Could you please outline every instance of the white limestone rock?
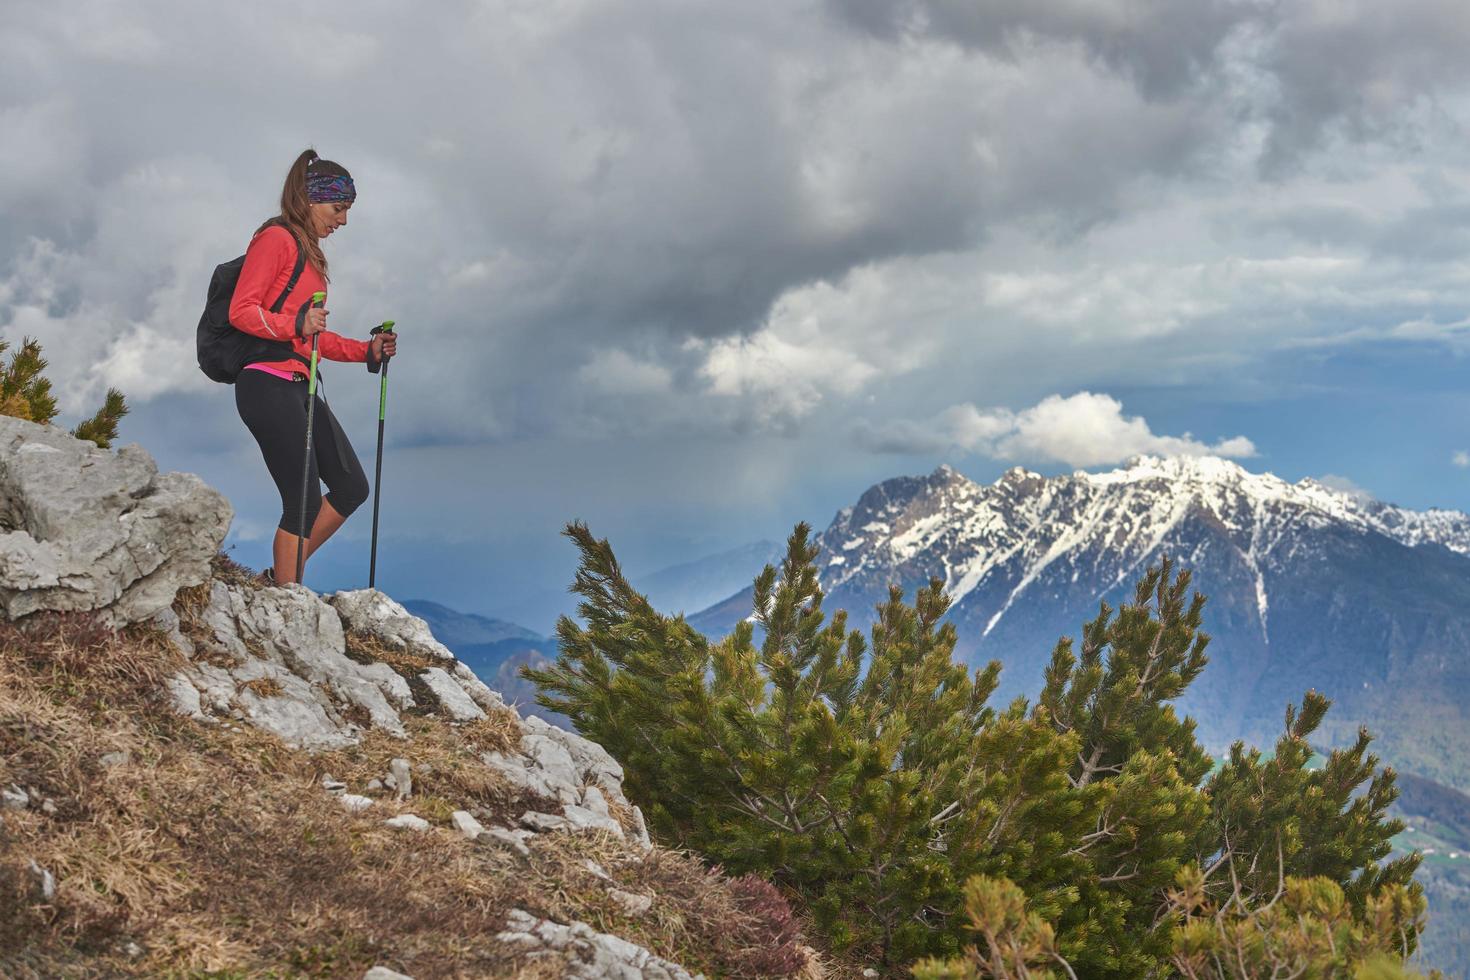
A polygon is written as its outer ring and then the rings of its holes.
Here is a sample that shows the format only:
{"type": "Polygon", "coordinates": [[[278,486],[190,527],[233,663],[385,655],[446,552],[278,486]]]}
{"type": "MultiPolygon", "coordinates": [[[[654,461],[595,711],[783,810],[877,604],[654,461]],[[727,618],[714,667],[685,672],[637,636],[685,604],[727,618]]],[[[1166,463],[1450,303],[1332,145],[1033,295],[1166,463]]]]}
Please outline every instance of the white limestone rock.
{"type": "Polygon", "coordinates": [[[376,589],[362,589],[337,593],[326,600],[336,609],[347,628],[372,635],[391,647],[418,656],[453,663],[455,659],[452,653],[434,637],[426,622],[410,613],[394,600],[376,589]]]}
{"type": "Polygon", "coordinates": [[[630,893],[613,887],[608,893],[610,898],[628,914],[634,916],[640,916],[645,914],[651,909],[653,902],[653,897],[645,894],[630,893]]]}
{"type": "Polygon", "coordinates": [[[471,721],[486,718],[485,712],[456,680],[442,668],[432,666],[419,674],[419,678],[433,693],[438,701],[440,713],[454,721],[471,721]]]}
{"type": "Polygon", "coordinates": [[[535,835],[525,831],[514,831],[496,827],[489,828],[477,839],[481,842],[492,841],[510,849],[524,859],[530,860],[531,852],[525,843],[525,839],[535,835]]]}
{"type": "Polygon", "coordinates": [[[632,838],[644,851],[651,850],[653,845],[647,829],[644,817],[640,808],[632,804],[631,809],[634,826],[632,834],[632,838]]]}
{"type": "Polygon", "coordinates": [[[596,786],[587,786],[583,788],[582,807],[601,817],[610,818],[611,814],[605,798],[601,790],[596,786]]]}
{"type": "Polygon", "coordinates": [[[606,788],[609,783],[618,788],[619,796],[624,775],[621,765],[600,745],[574,733],[563,730],[535,716],[529,716],[523,719],[523,725],[530,733],[559,744],[571,758],[581,781],[595,783],[606,788]]]}
{"type": "Polygon", "coordinates": [[[57,427],[0,415],[0,614],[11,620],[44,610],[95,612],[111,626],[146,621],[171,605],[179,589],[203,583],[210,574],[210,563],[226,533],[233,512],[224,497],[191,474],[159,473],[151,455],[134,444],[113,452],[74,437],[57,427]]]}
{"type": "Polygon", "coordinates": [[[402,814],[384,821],[385,825],[397,829],[411,830],[417,832],[427,832],[431,826],[427,820],[412,814],[402,814]]]}
{"type": "Polygon", "coordinates": [[[180,618],[171,606],[160,611],[152,617],[151,621],[166,637],[174,648],[187,657],[193,657],[196,651],[193,642],[182,632],[180,618]]]}
{"type": "Polygon", "coordinates": [[[473,701],[486,711],[505,708],[505,702],[499,693],[491,689],[478,678],[468,666],[461,662],[453,664],[452,673],[459,684],[470,696],[473,701]]]}
{"type": "Polygon", "coordinates": [[[283,665],[300,678],[368,711],[374,726],[401,736],[404,732],[396,709],[412,707],[415,703],[407,682],[385,663],[360,664],[346,656],[345,632],[334,609],[303,586],[293,585],[271,589],[251,590],[248,597],[239,589],[229,589],[216,582],[211,599],[211,608],[219,598],[227,601],[241,638],[263,647],[268,659],[283,665]]]}
{"type": "Polygon", "coordinates": [[[476,840],[486,829],[467,811],[459,810],[452,813],[451,822],[457,831],[471,841],[476,840]]]}
{"type": "Polygon", "coordinates": [[[537,829],[605,830],[620,837],[630,836],[613,815],[613,803],[632,814],[631,840],[644,851],[652,847],[641,811],[628,802],[622,791],[623,768],[600,746],[577,735],[560,730],[536,717],[523,718],[523,734],[518,751],[482,753],[481,760],[514,786],[528,793],[557,800],[565,809],[561,823],[537,829]]]}
{"type": "Polygon", "coordinates": [[[385,664],[360,664],[347,656],[341,621],[331,607],[302,586],[257,589],[214,581],[202,619],[212,635],[210,653],[227,655],[232,667],[196,661],[167,683],[174,708],[193,717],[196,709],[185,683],[199,694],[199,715],[207,709],[221,715],[239,712],[243,720],[278,735],[290,745],[313,750],[341,748],[357,742],[360,732],[340,714],[353,704],[364,710],[371,724],[400,737],[406,736],[397,710],[415,705],[408,683],[385,664]],[[258,693],[261,687],[277,693],[258,693]]]}
{"type": "Polygon", "coordinates": [[[581,798],[576,787],[565,780],[537,767],[534,761],[519,753],[485,752],[480,757],[482,762],[505,778],[507,782],[524,792],[568,803],[575,802],[581,798]]]}
{"type": "Polygon", "coordinates": [[[361,812],[373,806],[374,801],[366,796],[344,793],[337,796],[339,803],[349,812],[361,812]]]}
{"type": "Polygon", "coordinates": [[[228,671],[211,663],[194,663],[179,675],[195,686],[204,709],[220,716],[229,714],[232,709],[236,690],[236,683],[228,671]]]}
{"type": "Polygon", "coordinates": [[[165,682],[165,687],[171,708],[177,713],[201,722],[212,723],[213,719],[204,714],[200,691],[190,680],[188,676],[181,673],[169,677],[165,682]]]}
{"type": "Polygon", "coordinates": [[[389,783],[395,790],[397,799],[401,801],[408,799],[412,791],[411,767],[409,761],[404,758],[395,758],[390,761],[389,783]]]}
{"type": "Polygon", "coordinates": [[[34,860],[29,860],[29,869],[36,879],[37,887],[43,901],[49,902],[54,899],[56,892],[55,878],[51,872],[37,864],[34,860]]]}
{"type": "Polygon", "coordinates": [[[566,817],[534,811],[528,811],[522,814],[520,821],[524,826],[541,833],[567,829],[571,826],[566,817]]]}
{"type": "Polygon", "coordinates": [[[407,680],[386,663],[362,663],[348,656],[344,616],[354,630],[386,630],[372,635],[386,644],[397,643],[414,653],[441,659],[426,626],[379,592],[341,593],[328,602],[300,586],[254,588],[215,581],[200,617],[212,636],[197,654],[212,654],[212,662],[196,661],[166,683],[174,709],[193,718],[239,713],[240,718],[276,734],[292,745],[313,750],[334,749],[357,743],[361,729],[346,720],[348,709],[362,709],[372,727],[406,738],[399,712],[412,707],[427,708],[454,722],[484,718],[486,710],[504,707],[501,699],[452,658],[422,672],[423,689],[434,703],[418,705],[407,680]],[[246,686],[255,681],[268,681],[265,685],[246,686]],[[229,665],[219,666],[221,654],[229,665]]]}
{"type": "Polygon", "coordinates": [[[593,831],[605,831],[620,839],[626,836],[620,824],[609,816],[600,815],[578,805],[569,805],[564,807],[564,817],[569,829],[580,832],[593,831]]]}
{"type": "Polygon", "coordinates": [[[397,972],[382,966],[375,966],[367,971],[363,976],[361,980],[414,980],[414,978],[397,972]]]}
{"type": "Polygon", "coordinates": [[[520,747],[522,754],[531,761],[527,768],[539,772],[545,785],[551,791],[546,795],[553,795],[564,803],[574,804],[580,801],[582,782],[580,773],[569,752],[560,740],[532,731],[523,736],[520,747]]]}
{"type": "Polygon", "coordinates": [[[570,980],[694,980],[693,976],[679,965],[659,957],[642,947],[610,934],[598,932],[580,921],[565,925],[539,918],[516,908],[509,913],[505,930],[496,935],[500,941],[531,953],[561,954],[568,960],[562,975],[570,980]]]}

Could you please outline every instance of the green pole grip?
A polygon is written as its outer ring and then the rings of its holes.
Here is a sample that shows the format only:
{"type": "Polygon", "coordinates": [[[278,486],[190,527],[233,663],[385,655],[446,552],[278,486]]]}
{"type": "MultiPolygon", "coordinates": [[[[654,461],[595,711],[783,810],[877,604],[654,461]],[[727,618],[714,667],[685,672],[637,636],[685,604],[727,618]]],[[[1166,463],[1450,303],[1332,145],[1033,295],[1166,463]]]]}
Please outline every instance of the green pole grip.
{"type": "MultiPolygon", "coordinates": [[[[383,366],[382,376],[380,382],[380,392],[379,419],[380,423],[385,420],[386,398],[387,366],[386,362],[383,366]]],[[[380,325],[379,331],[389,333],[394,332],[395,321],[387,320],[380,325]]]]}
{"type": "MultiPolygon", "coordinates": [[[[318,335],[313,335],[312,342],[312,349],[309,380],[309,397],[314,397],[316,389],[318,357],[318,335]]],[[[323,306],[327,295],[325,291],[317,291],[312,294],[311,301],[312,307],[317,308],[323,306]]]]}

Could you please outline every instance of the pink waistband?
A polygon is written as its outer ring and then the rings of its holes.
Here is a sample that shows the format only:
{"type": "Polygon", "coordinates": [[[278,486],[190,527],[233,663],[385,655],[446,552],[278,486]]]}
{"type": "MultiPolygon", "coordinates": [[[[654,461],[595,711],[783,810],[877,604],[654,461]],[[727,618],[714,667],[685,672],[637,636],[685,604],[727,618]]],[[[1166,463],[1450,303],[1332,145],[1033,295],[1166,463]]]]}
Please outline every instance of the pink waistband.
{"type": "Polygon", "coordinates": [[[296,374],[292,372],[262,364],[252,364],[245,367],[246,370],[258,370],[289,381],[296,379],[296,374]]]}

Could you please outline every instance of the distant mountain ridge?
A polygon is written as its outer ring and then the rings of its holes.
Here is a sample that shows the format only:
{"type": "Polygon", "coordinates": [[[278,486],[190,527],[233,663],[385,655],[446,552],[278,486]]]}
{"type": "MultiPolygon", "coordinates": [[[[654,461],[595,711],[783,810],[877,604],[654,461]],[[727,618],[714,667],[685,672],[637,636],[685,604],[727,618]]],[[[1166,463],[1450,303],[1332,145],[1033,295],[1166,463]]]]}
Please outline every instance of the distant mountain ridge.
{"type": "Polygon", "coordinates": [[[476,644],[491,644],[506,640],[532,640],[541,639],[540,635],[515,623],[471,613],[463,613],[430,600],[412,599],[401,603],[407,610],[430,623],[437,637],[448,646],[476,644]]]}
{"type": "MultiPolygon", "coordinates": [[[[1379,747],[1389,761],[1465,791],[1470,789],[1470,711],[1470,517],[1450,510],[1412,511],[1308,480],[1291,483],[1219,458],[1141,456],[1115,471],[1046,477],[1017,467],[984,486],[943,465],[928,476],[895,478],[873,486],[817,536],[827,609],[847,609],[852,625],[865,629],[892,582],[911,594],[934,577],[944,583],[953,601],[950,617],[959,631],[958,655],[974,665],[996,657],[1005,663],[1000,698],[1034,693],[1058,637],[1076,637],[1104,600],[1115,606],[1131,597],[1133,583],[1148,566],[1169,555],[1193,573],[1193,586],[1210,598],[1204,614],[1212,662],[1180,705],[1199,720],[1201,738],[1216,752],[1238,737],[1268,745],[1279,731],[1285,706],[1313,687],[1336,699],[1323,734],[1335,743],[1347,741],[1364,722],[1380,735],[1379,747]]],[[[690,619],[701,629],[719,636],[750,611],[749,589],[690,619]]]]}
{"type": "Polygon", "coordinates": [[[1335,526],[1375,532],[1412,548],[1435,543],[1461,555],[1470,555],[1470,516],[1450,510],[1411,511],[1306,479],[1292,485],[1269,473],[1253,474],[1234,462],[1214,457],[1137,457],[1123,469],[1097,474],[1083,472],[1049,479],[1015,467],[988,488],[974,483],[946,465],[929,476],[888,480],[865,493],[856,506],[842,510],[820,538],[828,553],[823,579],[832,590],[871,571],[934,567],[955,604],[997,578],[1013,577],[1016,583],[986,625],[989,632],[1013,602],[1057,560],[1069,560],[1077,577],[1087,568],[1075,562],[1084,553],[1110,562],[1115,585],[1149,559],[1177,528],[1198,511],[1213,516],[1257,578],[1260,616],[1265,620],[1268,604],[1260,563],[1300,525],[1319,530],[1335,526]]]}
{"type": "Polygon", "coordinates": [[[483,681],[499,692],[524,715],[533,715],[569,731],[573,730],[569,720],[536,704],[536,687],[519,675],[522,666],[542,667],[555,660],[557,653],[556,641],[514,623],[477,614],[462,612],[429,600],[409,600],[402,603],[405,609],[425,620],[437,639],[447,647],[483,681]]]}
{"type": "Polygon", "coordinates": [[[722,599],[752,580],[767,563],[778,560],[785,548],[776,542],[761,540],[719,553],[669,567],[644,575],[629,575],[633,585],[648,597],[655,607],[666,613],[695,613],[722,599]]]}

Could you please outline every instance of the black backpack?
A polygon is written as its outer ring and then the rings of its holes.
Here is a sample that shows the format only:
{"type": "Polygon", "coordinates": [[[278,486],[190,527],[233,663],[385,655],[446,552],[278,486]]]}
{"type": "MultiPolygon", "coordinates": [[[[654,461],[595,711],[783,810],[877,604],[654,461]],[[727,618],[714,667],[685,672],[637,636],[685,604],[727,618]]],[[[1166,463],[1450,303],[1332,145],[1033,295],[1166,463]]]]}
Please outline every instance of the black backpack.
{"type": "MultiPolygon", "coordinates": [[[[229,309],[245,257],[241,256],[216,266],[208,291],[206,305],[196,331],[197,360],[200,368],[211,380],[232,385],[246,365],[263,361],[306,360],[296,354],[290,341],[272,341],[249,334],[234,327],[229,321],[229,309]]],[[[295,234],[291,233],[297,247],[297,258],[290,278],[283,291],[269,309],[278,314],[303,272],[306,254],[295,234]]]]}

